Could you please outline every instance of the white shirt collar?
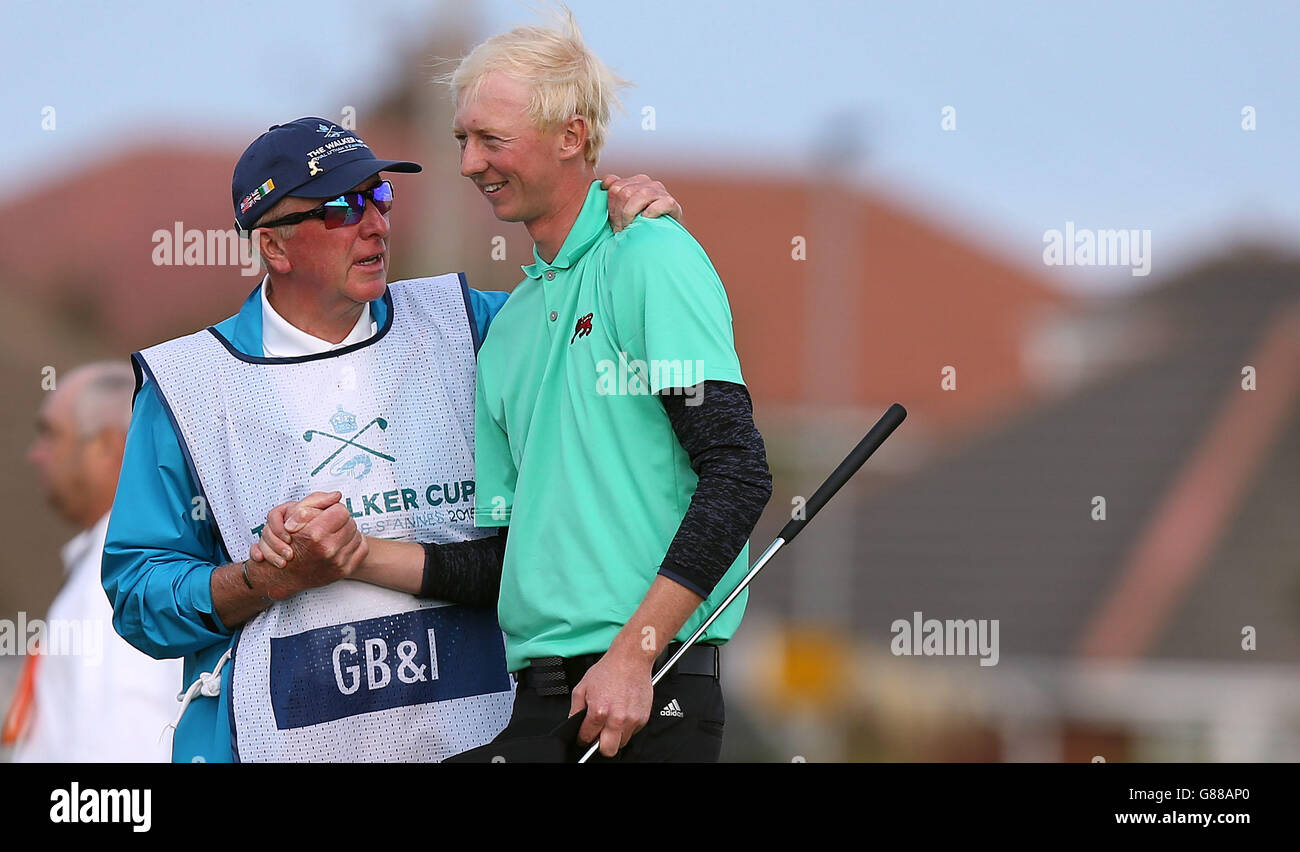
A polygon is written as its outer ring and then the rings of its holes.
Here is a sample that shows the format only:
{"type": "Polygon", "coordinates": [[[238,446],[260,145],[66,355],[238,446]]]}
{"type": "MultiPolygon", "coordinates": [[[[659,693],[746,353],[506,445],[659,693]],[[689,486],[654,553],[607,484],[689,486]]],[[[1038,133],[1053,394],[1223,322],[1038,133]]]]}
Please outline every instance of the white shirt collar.
{"type": "Polygon", "coordinates": [[[65,574],[70,573],[74,566],[87,556],[91,546],[98,542],[101,550],[109,517],[107,512],[92,527],[82,531],[64,545],[61,551],[65,574]]]}
{"type": "Polygon", "coordinates": [[[364,305],[363,310],[352,330],[342,342],[334,343],[318,338],[294,326],[277,313],[270,303],[267,294],[269,280],[269,276],[263,278],[261,287],[263,352],[266,357],[299,357],[327,352],[367,340],[377,332],[377,325],[372,319],[369,304],[364,305]]]}

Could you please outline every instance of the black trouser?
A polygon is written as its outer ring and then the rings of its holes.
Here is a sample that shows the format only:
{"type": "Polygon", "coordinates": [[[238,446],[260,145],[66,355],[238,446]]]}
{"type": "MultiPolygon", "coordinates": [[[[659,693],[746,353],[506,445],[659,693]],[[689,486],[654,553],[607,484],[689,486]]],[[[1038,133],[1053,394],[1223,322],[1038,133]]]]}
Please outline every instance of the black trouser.
{"type": "MultiPolygon", "coordinates": [[[[673,671],[655,686],[649,721],[613,759],[606,759],[598,751],[589,762],[717,762],[720,756],[725,718],[724,702],[719,679],[713,675],[677,673],[673,671]]],[[[510,723],[492,742],[522,737],[545,736],[568,718],[572,698],[571,694],[543,695],[521,683],[517,689],[510,723]]],[[[586,751],[585,746],[574,749],[573,760],[586,751]]]]}

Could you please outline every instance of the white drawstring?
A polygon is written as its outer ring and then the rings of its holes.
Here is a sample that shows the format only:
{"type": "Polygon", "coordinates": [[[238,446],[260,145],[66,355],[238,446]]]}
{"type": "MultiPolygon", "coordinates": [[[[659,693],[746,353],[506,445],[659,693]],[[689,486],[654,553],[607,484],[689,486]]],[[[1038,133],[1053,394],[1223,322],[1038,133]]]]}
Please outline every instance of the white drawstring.
{"type": "Polygon", "coordinates": [[[169,728],[174,732],[193,698],[198,694],[208,697],[215,697],[219,695],[220,691],[221,670],[226,662],[232,657],[233,647],[227,649],[218,661],[211,672],[202,672],[179,699],[181,706],[175,721],[164,727],[160,734],[159,741],[160,745],[169,728]]]}

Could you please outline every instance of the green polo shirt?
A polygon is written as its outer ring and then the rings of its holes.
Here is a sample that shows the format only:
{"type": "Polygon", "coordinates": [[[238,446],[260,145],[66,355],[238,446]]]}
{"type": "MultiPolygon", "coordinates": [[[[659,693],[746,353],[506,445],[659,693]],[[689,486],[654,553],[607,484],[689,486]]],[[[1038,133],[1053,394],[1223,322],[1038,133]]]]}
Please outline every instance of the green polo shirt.
{"type": "MultiPolygon", "coordinates": [[[[691,387],[709,379],[744,384],[731,332],[732,318],[724,287],[703,249],[676,220],[639,218],[617,235],[608,224],[607,194],[597,181],[591,185],[583,209],[552,264],[536,259],[495,319],[479,354],[476,399],[476,521],[479,526],[510,526],[498,606],[510,671],[523,669],[531,658],[604,652],[644,598],[688,508],[698,480],[655,392],[667,387],[691,387]]],[[[743,577],[749,563],[746,546],[707,602],[688,620],[676,638],[687,639],[743,577]]],[[[746,592],[712,625],[701,641],[723,642],[732,636],[744,612],[746,592]]]]}

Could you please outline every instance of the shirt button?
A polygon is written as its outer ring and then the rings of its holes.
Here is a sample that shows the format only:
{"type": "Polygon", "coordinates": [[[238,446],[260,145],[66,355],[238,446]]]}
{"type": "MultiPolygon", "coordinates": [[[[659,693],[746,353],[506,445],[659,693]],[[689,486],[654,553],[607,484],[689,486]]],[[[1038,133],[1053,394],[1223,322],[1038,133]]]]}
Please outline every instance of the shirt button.
{"type": "Polygon", "coordinates": [[[554,270],[546,270],[545,276],[547,280],[554,280],[556,274],[554,270]]]}
{"type": "Polygon", "coordinates": [[[556,311],[552,311],[549,316],[551,322],[555,322],[558,318],[558,314],[556,311]]]}

